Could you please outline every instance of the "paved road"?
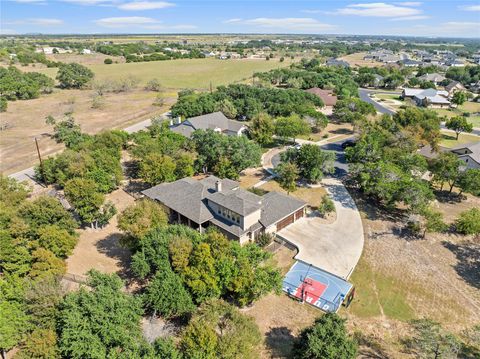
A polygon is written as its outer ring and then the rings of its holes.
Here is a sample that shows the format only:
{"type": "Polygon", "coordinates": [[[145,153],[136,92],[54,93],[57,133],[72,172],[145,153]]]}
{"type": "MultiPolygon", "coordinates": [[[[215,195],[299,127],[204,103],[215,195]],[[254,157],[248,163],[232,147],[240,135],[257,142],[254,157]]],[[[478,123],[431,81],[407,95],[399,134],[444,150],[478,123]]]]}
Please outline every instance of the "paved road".
{"type": "Polygon", "coordinates": [[[311,217],[303,218],[277,233],[279,237],[295,245],[299,251],[295,258],[331,273],[347,280],[358,263],[363,249],[364,241],[363,227],[360,215],[354,201],[341,181],[335,178],[327,178],[322,181],[323,186],[328,191],[335,205],[337,220],[330,224],[326,224],[318,217],[311,217]]]}
{"type": "MultiPolygon", "coordinates": [[[[383,114],[387,114],[392,115],[396,112],[384,106],[370,98],[369,94],[376,93],[382,93],[381,91],[377,91],[361,88],[359,88],[359,95],[360,99],[373,105],[377,111],[383,114]]],[[[393,92],[384,92],[390,94],[393,92]]]]}

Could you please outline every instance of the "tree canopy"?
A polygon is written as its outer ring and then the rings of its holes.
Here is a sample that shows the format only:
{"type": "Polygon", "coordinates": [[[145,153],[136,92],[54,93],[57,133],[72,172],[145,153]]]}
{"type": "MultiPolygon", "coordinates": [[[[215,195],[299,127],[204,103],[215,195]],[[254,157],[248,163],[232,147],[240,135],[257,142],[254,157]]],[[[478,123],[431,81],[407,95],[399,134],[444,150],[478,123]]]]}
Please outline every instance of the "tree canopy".
{"type": "Polygon", "coordinates": [[[76,89],[82,88],[91,80],[94,78],[94,73],[88,68],[80,64],[76,63],[63,63],[59,68],[56,78],[59,82],[61,88],[78,88],[76,89]]]}

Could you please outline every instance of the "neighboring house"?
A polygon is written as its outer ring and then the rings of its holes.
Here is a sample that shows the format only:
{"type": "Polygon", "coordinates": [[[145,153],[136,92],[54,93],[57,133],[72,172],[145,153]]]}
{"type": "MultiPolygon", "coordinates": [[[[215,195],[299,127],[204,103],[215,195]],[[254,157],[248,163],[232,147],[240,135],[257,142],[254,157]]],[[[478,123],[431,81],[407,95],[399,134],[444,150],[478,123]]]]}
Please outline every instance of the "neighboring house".
{"type": "Polygon", "coordinates": [[[433,151],[431,147],[427,145],[422,148],[417,152],[428,159],[433,159],[438,157],[439,153],[444,152],[451,152],[457,155],[459,159],[465,163],[465,169],[480,169],[480,141],[468,144],[463,144],[452,148],[440,147],[438,152],[433,151]]]}
{"type": "Polygon", "coordinates": [[[445,85],[445,89],[450,97],[453,96],[454,93],[458,91],[465,91],[466,89],[460,82],[456,81],[451,81],[446,87],[445,85]]]}
{"type": "Polygon", "coordinates": [[[346,67],[346,68],[350,67],[349,63],[343,60],[332,58],[331,58],[327,60],[326,65],[327,66],[331,66],[346,67]]]}
{"type": "Polygon", "coordinates": [[[307,89],[306,92],[314,94],[318,96],[323,102],[326,108],[327,107],[332,107],[336,104],[337,100],[337,96],[334,94],[332,90],[327,90],[316,87],[314,88],[307,89]]]}
{"type": "Polygon", "coordinates": [[[406,58],[399,61],[399,65],[400,64],[406,67],[417,67],[421,65],[423,63],[420,61],[414,60],[406,58]]]}
{"type": "Polygon", "coordinates": [[[293,223],[304,216],[306,203],[292,197],[276,192],[270,192],[262,196],[257,195],[239,187],[239,183],[229,179],[220,179],[214,176],[210,176],[200,180],[189,178],[184,178],[171,183],[160,184],[142,192],[146,196],[153,200],[160,202],[167,210],[171,222],[184,224],[203,232],[206,228],[213,226],[217,228],[230,239],[237,240],[242,244],[252,241],[264,232],[273,234],[293,223]]]}
{"type": "Polygon", "coordinates": [[[384,77],[378,74],[374,74],[374,81],[373,85],[375,88],[382,87],[384,84],[384,77]]]}
{"type": "Polygon", "coordinates": [[[405,88],[402,93],[402,98],[411,98],[415,102],[417,106],[420,106],[434,108],[441,108],[450,107],[450,102],[448,99],[448,92],[434,89],[417,89],[405,88]]]}
{"type": "Polygon", "coordinates": [[[473,92],[478,93],[480,92],[480,81],[476,81],[478,82],[472,83],[469,85],[469,90],[473,92]]]}
{"type": "Polygon", "coordinates": [[[432,82],[436,85],[446,79],[443,75],[437,73],[434,73],[430,74],[425,74],[417,78],[420,80],[425,81],[432,82]]]}
{"type": "Polygon", "coordinates": [[[241,136],[247,129],[243,122],[228,119],[221,111],[190,118],[176,124],[171,123],[170,128],[172,131],[180,134],[186,137],[190,137],[195,130],[203,130],[212,129],[213,131],[232,136],[241,136]]]}
{"type": "Polygon", "coordinates": [[[467,169],[480,169],[480,141],[468,144],[463,144],[450,149],[450,151],[458,156],[458,158],[465,162],[467,169]]]}
{"type": "Polygon", "coordinates": [[[92,51],[89,49],[83,49],[81,53],[84,54],[92,54],[92,51]]]}
{"type": "Polygon", "coordinates": [[[458,59],[449,59],[445,61],[445,65],[447,66],[454,67],[464,67],[465,65],[466,64],[462,61],[458,59]]]}

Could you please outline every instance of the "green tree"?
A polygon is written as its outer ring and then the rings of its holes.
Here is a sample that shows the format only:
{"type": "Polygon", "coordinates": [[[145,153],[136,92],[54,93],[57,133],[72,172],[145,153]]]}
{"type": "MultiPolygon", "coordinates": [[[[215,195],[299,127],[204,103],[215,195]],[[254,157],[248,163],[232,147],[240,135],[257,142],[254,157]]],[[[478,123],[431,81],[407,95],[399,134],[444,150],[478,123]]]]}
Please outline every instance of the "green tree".
{"type": "Polygon", "coordinates": [[[176,165],[173,159],[169,156],[163,155],[156,153],[151,153],[144,158],[140,163],[139,170],[139,174],[142,179],[147,183],[151,185],[155,185],[160,183],[173,181],[176,179],[175,174],[176,165]]]}
{"type": "Polygon", "coordinates": [[[59,82],[61,88],[81,88],[85,86],[88,82],[94,78],[94,73],[88,68],[80,64],[76,63],[65,63],[60,66],[57,74],[56,78],[59,82]]]}
{"type": "Polygon", "coordinates": [[[260,342],[260,331],[252,318],[241,313],[233,306],[221,300],[213,300],[203,304],[194,315],[186,328],[182,337],[181,346],[186,357],[191,358],[202,358],[206,359],[223,358],[231,358],[246,359],[258,357],[258,346],[260,342]]]}
{"type": "Polygon", "coordinates": [[[458,180],[460,176],[460,169],[463,163],[456,155],[450,152],[443,152],[432,162],[431,167],[431,171],[433,174],[433,182],[440,184],[442,191],[445,181],[450,187],[450,193],[458,180]]]}
{"type": "Polygon", "coordinates": [[[181,152],[176,156],[175,163],[176,164],[175,171],[175,175],[177,179],[193,176],[195,172],[194,167],[195,158],[193,154],[188,152],[181,152]]]}
{"type": "Polygon", "coordinates": [[[97,191],[97,186],[95,182],[89,179],[75,178],[68,181],[65,185],[65,194],[68,200],[76,210],[82,220],[87,223],[90,223],[93,229],[95,223],[98,219],[99,212],[104,202],[105,196],[97,191]]]}
{"type": "Polygon", "coordinates": [[[57,225],[48,225],[39,228],[37,232],[38,236],[38,243],[43,247],[49,250],[54,253],[57,257],[65,258],[71,254],[77,242],[77,238],[66,230],[61,228],[57,225]]]}
{"type": "Polygon", "coordinates": [[[352,359],[356,357],[357,345],[347,334],[345,326],[345,320],[341,319],[337,314],[332,313],[328,313],[323,316],[315,320],[315,322],[312,326],[305,329],[301,332],[298,341],[294,344],[293,358],[298,359],[314,359],[318,358],[327,359],[352,359]]]}
{"type": "Polygon", "coordinates": [[[226,117],[231,119],[235,119],[237,115],[237,110],[233,103],[228,99],[222,99],[218,105],[218,111],[222,112],[226,117]]]}
{"type": "Polygon", "coordinates": [[[7,301],[0,297],[0,350],[2,354],[2,357],[6,358],[6,352],[16,346],[23,338],[25,333],[28,328],[28,316],[27,316],[19,303],[14,301],[7,301]]]}
{"type": "Polygon", "coordinates": [[[142,199],[127,207],[118,217],[118,227],[129,236],[136,239],[142,239],[149,231],[164,227],[167,223],[167,216],[161,205],[153,201],[146,199],[142,199]]]}
{"type": "Polygon", "coordinates": [[[169,253],[173,270],[181,275],[185,274],[185,271],[189,264],[189,260],[191,253],[193,249],[193,245],[190,239],[180,236],[173,236],[169,245],[169,253]]]}
{"type": "Polygon", "coordinates": [[[214,167],[213,170],[214,174],[223,179],[223,178],[238,179],[239,175],[239,174],[235,169],[232,164],[232,163],[227,157],[223,156],[222,156],[214,167]]]}
{"type": "Polygon", "coordinates": [[[178,359],[182,359],[182,355],[171,338],[157,338],[153,344],[155,353],[158,358],[178,359]]]}
{"type": "Polygon", "coordinates": [[[7,111],[8,103],[6,98],[2,96],[0,96],[0,112],[5,112],[7,111]]]}
{"type": "Polygon", "coordinates": [[[297,149],[290,149],[286,152],[282,154],[282,160],[288,162],[292,162],[296,164],[299,170],[300,176],[313,183],[320,181],[323,177],[325,173],[332,173],[334,169],[335,154],[330,151],[324,151],[319,146],[311,144],[306,144],[297,149]]]}
{"type": "Polygon", "coordinates": [[[480,234],[480,208],[473,208],[472,209],[462,212],[456,220],[455,225],[458,232],[467,235],[476,235],[480,234]]]}
{"type": "Polygon", "coordinates": [[[262,112],[253,118],[249,125],[248,130],[249,135],[254,141],[263,146],[271,144],[273,141],[273,136],[275,132],[275,125],[273,121],[272,117],[267,114],[262,112]]]}
{"type": "Polygon", "coordinates": [[[457,338],[447,332],[437,323],[428,319],[420,319],[412,321],[412,325],[414,330],[414,335],[408,340],[406,342],[407,347],[419,358],[449,358],[456,357],[460,349],[460,344],[457,338]]]}
{"type": "Polygon", "coordinates": [[[470,193],[476,196],[480,196],[480,169],[467,169],[461,173],[458,181],[458,185],[461,189],[460,194],[463,192],[470,193]]]}
{"type": "Polygon", "coordinates": [[[457,105],[461,105],[467,101],[467,94],[463,91],[456,91],[453,95],[451,101],[453,103],[457,105]]]}
{"type": "Polygon", "coordinates": [[[167,318],[185,315],[193,311],[195,307],[193,304],[191,296],[184,287],[181,278],[169,268],[164,270],[158,271],[148,284],[143,298],[146,308],[167,318]]]}
{"type": "MultiPolygon", "coordinates": [[[[446,127],[456,132],[456,139],[457,141],[460,134],[460,133],[464,132],[471,133],[473,130],[473,124],[469,123],[465,117],[461,116],[456,116],[451,118],[446,121],[446,127]]],[[[458,91],[456,94],[459,93],[458,91]]]]}
{"type": "Polygon", "coordinates": [[[299,169],[295,163],[287,162],[282,162],[276,169],[278,176],[278,181],[281,187],[289,193],[296,190],[296,182],[299,177],[299,169]]]}
{"type": "Polygon", "coordinates": [[[54,278],[62,276],[66,271],[66,266],[65,262],[61,259],[55,256],[53,252],[43,248],[38,248],[32,252],[32,264],[29,276],[36,279],[44,279],[53,277],[54,278]]]}
{"type": "Polygon", "coordinates": [[[293,115],[288,117],[281,117],[276,120],[275,125],[275,134],[284,139],[292,138],[295,143],[295,138],[300,135],[308,134],[311,130],[307,122],[297,115],[293,115]]]}
{"type": "Polygon", "coordinates": [[[141,348],[144,343],[141,332],[140,325],[142,311],[140,298],[131,296],[121,290],[123,282],[116,274],[110,275],[102,274],[92,269],[89,273],[88,284],[90,291],[83,287],[78,291],[68,294],[61,305],[57,325],[57,331],[59,335],[58,345],[62,356],[75,359],[85,358],[98,359],[118,357],[119,353],[123,357],[140,357],[141,348]]]}
{"type": "Polygon", "coordinates": [[[54,330],[41,328],[36,328],[29,334],[24,343],[21,347],[21,351],[14,357],[21,359],[56,359],[60,358],[59,351],[57,345],[57,336],[54,330]]]}
{"type": "Polygon", "coordinates": [[[19,214],[32,229],[36,231],[40,228],[44,226],[54,225],[60,229],[67,231],[71,235],[75,235],[75,230],[78,226],[78,224],[71,215],[61,204],[58,199],[48,196],[41,196],[32,201],[27,201],[22,204],[19,209],[19,214]]]}
{"type": "Polygon", "coordinates": [[[364,119],[368,115],[375,115],[376,111],[373,105],[369,103],[363,101],[357,98],[350,98],[344,99],[337,101],[333,109],[333,115],[340,121],[354,124],[364,119]]]}

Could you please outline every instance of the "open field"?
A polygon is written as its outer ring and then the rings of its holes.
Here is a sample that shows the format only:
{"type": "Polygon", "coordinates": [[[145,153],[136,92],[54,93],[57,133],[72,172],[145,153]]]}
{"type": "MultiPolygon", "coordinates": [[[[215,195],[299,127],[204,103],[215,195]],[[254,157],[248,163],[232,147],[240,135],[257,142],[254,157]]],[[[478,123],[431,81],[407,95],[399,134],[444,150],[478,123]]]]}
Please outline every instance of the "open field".
{"type": "MultiPolygon", "coordinates": [[[[209,89],[210,83],[214,87],[227,84],[234,82],[241,82],[251,78],[254,72],[264,71],[287,66],[291,63],[287,60],[283,62],[273,59],[269,61],[263,60],[251,60],[247,59],[233,60],[220,60],[212,58],[208,59],[186,59],[163,61],[129,63],[105,65],[104,64],[86,65],[95,73],[96,79],[102,80],[109,79],[117,79],[128,75],[136,77],[140,80],[142,84],[153,78],[157,78],[164,87],[178,89],[186,88],[203,89],[209,89]]],[[[54,78],[57,71],[56,67],[37,70],[54,78]]]]}
{"type": "Polygon", "coordinates": [[[364,67],[378,67],[382,66],[382,63],[375,61],[368,60],[364,60],[363,57],[367,54],[364,52],[359,52],[361,53],[356,53],[344,56],[339,59],[341,59],[346,61],[353,67],[361,66],[364,67]]]}
{"type": "Polygon", "coordinates": [[[73,111],[74,118],[80,124],[83,131],[92,134],[105,129],[116,128],[123,128],[129,125],[165,112],[175,99],[175,93],[165,93],[167,104],[163,107],[152,106],[157,93],[145,91],[141,89],[136,89],[129,92],[105,95],[105,107],[101,109],[91,109],[93,91],[89,90],[57,90],[53,93],[36,99],[20,101],[9,102],[7,112],[1,115],[1,123],[7,128],[0,132],[1,139],[0,144],[0,171],[9,174],[29,167],[38,162],[35,146],[34,139],[38,139],[40,150],[43,156],[55,153],[63,148],[63,144],[57,144],[51,137],[54,128],[44,122],[48,114],[60,119],[67,112],[73,111]]]}
{"type": "Polygon", "coordinates": [[[82,54],[67,53],[63,54],[58,54],[46,55],[47,59],[54,61],[58,61],[66,63],[70,63],[74,62],[79,63],[85,65],[99,65],[99,64],[103,65],[105,59],[110,58],[115,63],[125,63],[125,58],[122,56],[113,56],[101,54],[102,53],[82,54]]]}
{"type": "Polygon", "coordinates": [[[459,145],[480,141],[480,136],[472,135],[474,134],[469,134],[461,133],[459,136],[458,140],[455,139],[456,136],[454,132],[448,131],[449,132],[444,131],[442,134],[442,138],[440,142],[440,146],[451,148],[455,147],[459,145]]]}
{"type": "MultiPolygon", "coordinates": [[[[151,105],[158,93],[145,91],[139,88],[129,92],[105,95],[105,107],[101,109],[91,109],[93,90],[56,90],[51,94],[32,100],[9,102],[8,111],[1,116],[1,123],[7,127],[1,134],[0,155],[2,159],[0,166],[0,172],[7,174],[21,170],[37,163],[34,141],[35,136],[39,141],[40,149],[43,155],[53,154],[63,147],[51,139],[52,127],[45,124],[44,120],[49,114],[59,119],[64,113],[73,111],[75,120],[81,125],[83,131],[92,134],[108,128],[121,128],[165,112],[173,104],[176,97],[176,90],[168,90],[162,95],[167,99],[164,107],[158,107],[151,105]]],[[[137,77],[144,83],[153,78],[158,78],[164,87],[173,89],[190,88],[207,89],[211,80],[213,86],[239,81],[248,78],[256,71],[261,71],[288,65],[288,61],[281,63],[277,61],[245,60],[188,59],[183,60],[105,65],[101,64],[87,65],[95,71],[98,79],[111,79],[124,77],[130,75],[137,77]]],[[[21,68],[25,71],[37,71],[49,74],[54,77],[57,69],[30,67],[21,68]]]]}

